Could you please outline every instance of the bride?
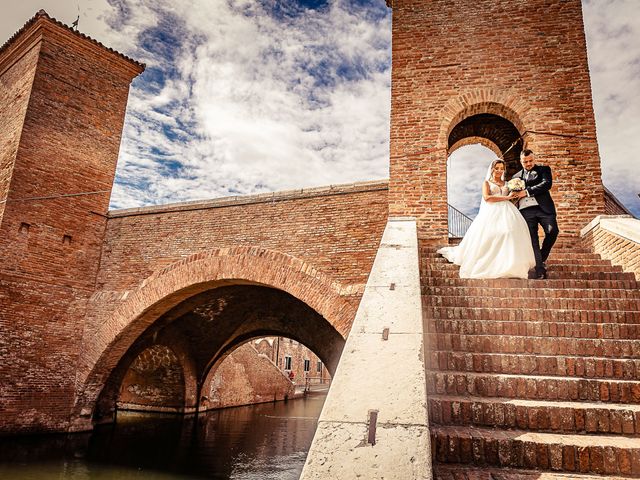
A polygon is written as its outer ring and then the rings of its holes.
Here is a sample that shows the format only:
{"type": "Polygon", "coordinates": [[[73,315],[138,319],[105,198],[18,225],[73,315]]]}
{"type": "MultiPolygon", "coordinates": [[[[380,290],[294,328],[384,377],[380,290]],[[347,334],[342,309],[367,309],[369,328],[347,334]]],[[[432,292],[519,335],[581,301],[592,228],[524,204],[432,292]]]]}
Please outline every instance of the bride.
{"type": "Polygon", "coordinates": [[[460,266],[459,278],[528,278],[528,270],[536,265],[527,222],[510,200],[517,198],[515,193],[509,193],[504,180],[505,162],[499,158],[491,163],[482,188],[483,197],[479,212],[459,245],[447,247],[438,250],[447,260],[460,266]]]}

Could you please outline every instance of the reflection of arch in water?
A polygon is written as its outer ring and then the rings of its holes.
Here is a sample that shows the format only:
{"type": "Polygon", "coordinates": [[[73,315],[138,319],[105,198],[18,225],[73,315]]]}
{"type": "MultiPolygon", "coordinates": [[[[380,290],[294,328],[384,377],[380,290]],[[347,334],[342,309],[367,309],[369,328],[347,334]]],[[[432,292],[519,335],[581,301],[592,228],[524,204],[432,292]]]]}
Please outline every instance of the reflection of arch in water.
{"type": "MultiPolygon", "coordinates": [[[[330,370],[334,371],[355,311],[356,299],[345,297],[339,293],[349,291],[304,261],[279,253],[255,248],[237,248],[220,250],[195,255],[154,274],[121,306],[94,337],[95,344],[83,352],[82,364],[87,365],[95,358],[78,397],[75,416],[86,418],[92,413],[108,416],[126,371],[139,353],[153,344],[163,344],[182,351],[185,384],[201,387],[206,373],[215,362],[238,345],[257,336],[287,336],[302,342],[314,350],[330,370]],[[99,408],[94,408],[100,396],[99,408]],[[96,349],[103,352],[96,357],[96,349]]],[[[198,395],[193,388],[185,387],[186,408],[194,407],[198,395]]]]}

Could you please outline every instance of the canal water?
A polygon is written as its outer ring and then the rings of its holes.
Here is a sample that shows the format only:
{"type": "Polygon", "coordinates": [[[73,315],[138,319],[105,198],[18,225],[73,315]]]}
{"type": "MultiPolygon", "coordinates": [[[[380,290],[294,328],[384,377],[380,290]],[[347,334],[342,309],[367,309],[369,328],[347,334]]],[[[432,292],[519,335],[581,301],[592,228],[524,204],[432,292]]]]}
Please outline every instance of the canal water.
{"type": "Polygon", "coordinates": [[[297,480],[301,472],[325,397],[321,395],[313,395],[289,401],[218,410],[201,414],[198,418],[128,413],[118,413],[118,420],[114,425],[102,426],[89,434],[31,436],[0,439],[0,478],[22,480],[64,479],[83,480],[87,479],[162,480],[211,478],[215,479],[274,480],[297,480]]]}

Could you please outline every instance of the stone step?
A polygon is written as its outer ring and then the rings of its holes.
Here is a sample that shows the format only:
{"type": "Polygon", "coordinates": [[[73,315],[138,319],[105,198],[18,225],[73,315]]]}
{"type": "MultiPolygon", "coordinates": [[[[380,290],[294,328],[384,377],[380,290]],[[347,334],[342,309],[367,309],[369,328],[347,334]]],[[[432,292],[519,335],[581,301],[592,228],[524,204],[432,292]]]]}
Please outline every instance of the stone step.
{"type": "Polygon", "coordinates": [[[461,279],[457,277],[451,277],[441,276],[437,278],[423,275],[421,281],[423,288],[434,286],[441,287],[461,287],[490,288],[505,289],[513,291],[519,291],[523,289],[614,289],[633,290],[637,291],[640,287],[640,282],[629,278],[620,280],[602,279],[549,279],[543,280],[521,279],[461,279]]]}
{"type": "Polygon", "coordinates": [[[589,434],[593,433],[636,436],[640,435],[640,405],[605,404],[597,402],[570,402],[471,397],[447,396],[432,395],[428,397],[429,413],[429,421],[431,425],[455,425],[498,428],[505,429],[519,429],[552,433],[576,433],[589,434]]]}
{"type": "Polygon", "coordinates": [[[434,464],[433,476],[434,480],[625,480],[630,477],[592,475],[573,472],[568,474],[559,472],[542,472],[538,470],[513,469],[509,468],[472,468],[468,465],[452,464],[434,464]]]}
{"type": "Polygon", "coordinates": [[[616,359],[600,357],[552,356],[524,354],[482,353],[442,351],[433,351],[427,357],[427,368],[432,370],[496,374],[550,376],[588,378],[604,378],[626,380],[635,380],[640,379],[640,360],[634,359],[616,359]]]}
{"type": "MultiPolygon", "coordinates": [[[[548,280],[600,280],[623,281],[635,281],[635,277],[633,273],[620,271],[610,272],[604,272],[599,269],[595,269],[595,271],[568,271],[548,270],[548,280]]],[[[423,278],[427,277],[440,278],[459,278],[458,273],[457,266],[448,265],[456,268],[455,270],[449,269],[422,271],[420,276],[423,278]]],[[[548,287],[547,280],[536,280],[540,287],[548,287]]]]}
{"type": "Polygon", "coordinates": [[[515,398],[535,400],[586,401],[640,404],[640,381],[603,378],[599,379],[534,375],[493,374],[449,371],[429,371],[427,373],[427,384],[428,394],[515,398]]]}
{"type": "Polygon", "coordinates": [[[640,290],[634,289],[608,288],[529,288],[499,288],[472,286],[437,286],[423,286],[422,291],[423,295],[436,296],[475,297],[504,298],[508,299],[517,298],[537,298],[546,299],[553,298],[576,299],[627,299],[640,300],[640,290]]]}
{"type": "MultiPolygon", "coordinates": [[[[594,254],[588,257],[583,254],[580,256],[565,256],[560,258],[554,257],[550,257],[546,262],[548,266],[561,265],[574,265],[578,266],[583,265],[600,265],[606,267],[610,267],[612,264],[610,260],[603,259],[598,255],[594,254]]],[[[422,257],[422,264],[451,264],[445,257],[438,255],[434,256],[428,256],[422,257]]]]}
{"type": "Polygon", "coordinates": [[[640,323],[640,312],[636,311],[614,310],[590,310],[552,309],[506,308],[499,308],[449,307],[423,305],[423,316],[427,319],[464,319],[473,320],[526,321],[568,322],[591,323],[622,323],[635,324],[640,323]]]}
{"type": "Polygon", "coordinates": [[[547,322],[466,320],[462,319],[428,319],[426,323],[428,333],[453,333],[469,335],[498,335],[544,337],[559,337],[589,339],[640,339],[640,324],[596,323],[547,322]]]}
{"type": "Polygon", "coordinates": [[[640,474],[640,439],[617,436],[593,435],[576,435],[530,432],[519,430],[500,430],[471,427],[449,427],[437,426],[431,428],[432,455],[435,462],[469,465],[536,469],[550,471],[630,476],[640,474]]]}
{"type": "MultiPolygon", "coordinates": [[[[623,272],[622,267],[618,265],[605,265],[586,263],[569,263],[557,264],[549,264],[547,268],[548,274],[555,272],[569,272],[582,273],[586,272],[597,273],[597,272],[610,273],[623,272]]],[[[455,272],[459,272],[459,266],[451,263],[439,262],[425,262],[422,266],[423,272],[427,275],[438,271],[455,272]]]]}
{"type": "Polygon", "coordinates": [[[594,356],[610,358],[629,358],[640,359],[640,342],[636,340],[622,339],[577,338],[557,337],[490,335],[471,335],[451,333],[431,333],[426,336],[429,350],[499,353],[507,353],[518,354],[522,353],[548,355],[565,355],[590,357],[594,356]]]}
{"type": "MultiPolygon", "coordinates": [[[[572,245],[564,245],[562,246],[557,243],[555,244],[550,253],[550,257],[557,256],[562,256],[566,254],[585,254],[592,255],[595,253],[590,249],[585,247],[578,242],[572,245]]],[[[449,245],[433,245],[421,243],[419,245],[419,250],[421,254],[437,254],[437,250],[449,245]]]]}
{"type": "MultiPolygon", "coordinates": [[[[607,259],[603,259],[600,255],[593,253],[566,253],[562,255],[550,255],[546,262],[548,265],[557,264],[574,264],[578,265],[583,264],[591,264],[612,265],[611,261],[607,259]]],[[[428,263],[450,263],[443,255],[430,253],[421,256],[420,258],[428,263]]]]}
{"type": "Polygon", "coordinates": [[[583,298],[560,298],[556,296],[551,296],[547,298],[533,297],[527,297],[523,295],[517,295],[507,298],[480,296],[426,295],[423,298],[423,305],[428,306],[485,308],[513,308],[546,309],[585,310],[617,310],[640,311],[640,298],[634,299],[599,298],[595,299],[583,298]]]}

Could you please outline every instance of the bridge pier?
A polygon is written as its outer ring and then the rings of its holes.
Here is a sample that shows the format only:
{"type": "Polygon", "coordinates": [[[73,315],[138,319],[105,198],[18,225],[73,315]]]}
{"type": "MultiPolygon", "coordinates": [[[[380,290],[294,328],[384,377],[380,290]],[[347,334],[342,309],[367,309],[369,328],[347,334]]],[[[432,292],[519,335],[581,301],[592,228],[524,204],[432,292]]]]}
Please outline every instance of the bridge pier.
{"type": "Polygon", "coordinates": [[[320,418],[317,430],[300,480],[335,478],[346,480],[358,478],[377,479],[431,479],[431,460],[426,397],[423,333],[416,221],[411,218],[391,218],[387,224],[375,261],[320,418]]]}

